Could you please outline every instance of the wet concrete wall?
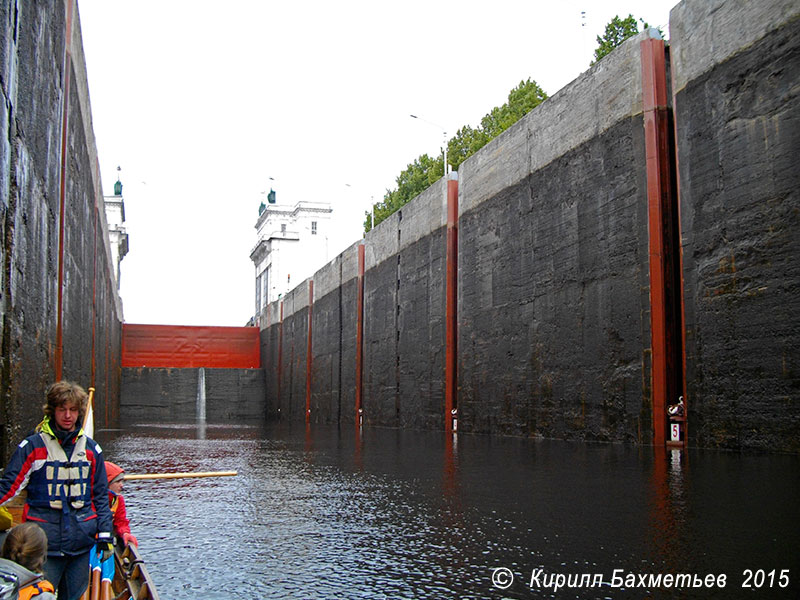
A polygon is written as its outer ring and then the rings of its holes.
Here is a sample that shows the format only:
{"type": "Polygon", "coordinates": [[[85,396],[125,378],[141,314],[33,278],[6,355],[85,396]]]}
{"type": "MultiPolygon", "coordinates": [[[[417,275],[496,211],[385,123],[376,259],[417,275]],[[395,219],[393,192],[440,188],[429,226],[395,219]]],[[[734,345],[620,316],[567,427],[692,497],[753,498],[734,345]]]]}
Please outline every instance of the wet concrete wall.
{"type": "Polygon", "coordinates": [[[377,228],[365,246],[364,307],[364,345],[363,406],[365,422],[369,424],[418,428],[441,428],[444,422],[443,414],[445,279],[445,213],[443,203],[445,188],[443,179],[393,215],[377,228]]]}
{"type": "Polygon", "coordinates": [[[0,256],[3,267],[0,288],[0,326],[2,333],[2,366],[0,370],[0,452],[5,456],[40,419],[45,390],[50,383],[62,377],[96,388],[95,411],[98,427],[114,424],[119,417],[121,306],[111,260],[82,47],[76,4],[68,0],[53,2],[11,0],[0,5],[0,184],[0,256]]]}
{"type": "Polygon", "coordinates": [[[357,303],[357,246],[353,245],[314,275],[312,295],[309,295],[309,279],[302,283],[281,300],[268,306],[262,316],[261,350],[266,382],[266,408],[268,418],[304,419],[308,403],[309,421],[331,423],[346,422],[353,423],[355,418],[355,404],[357,303]],[[309,339],[309,308],[311,312],[311,368],[306,361],[309,339]],[[314,383],[307,387],[308,373],[314,383]]]}
{"type": "MultiPolygon", "coordinates": [[[[791,166],[797,143],[797,4],[780,0],[750,4],[685,0],[671,16],[672,52],[662,53],[667,89],[655,94],[650,59],[652,31],[628,41],[463,164],[459,172],[457,405],[459,431],[573,439],[653,443],[666,428],[666,405],[687,395],[689,445],[798,451],[797,270],[790,259],[797,256],[797,169],[791,166]],[[653,119],[669,137],[651,137],[653,119]],[[654,156],[669,163],[662,172],[653,167],[654,156]]],[[[359,275],[355,247],[337,258],[342,288],[308,296],[308,281],[268,308],[262,336],[267,382],[268,416],[302,420],[310,389],[310,422],[349,422],[361,389],[365,425],[443,429],[444,424],[446,223],[442,180],[365,236],[362,378],[351,387],[332,376],[334,359],[357,361],[359,275]],[[330,410],[335,396],[340,411],[330,410]]],[[[329,280],[330,264],[312,278],[329,280]]]]}
{"type": "Polygon", "coordinates": [[[306,381],[306,363],[308,331],[308,313],[309,307],[307,281],[285,295],[284,305],[282,362],[283,366],[280,383],[281,389],[280,403],[278,409],[283,417],[292,420],[302,419],[305,411],[306,381]]]}
{"type": "Polygon", "coordinates": [[[122,382],[120,423],[123,428],[143,424],[196,424],[201,421],[208,425],[221,424],[262,424],[265,419],[265,384],[263,371],[259,369],[207,368],[162,368],[141,367],[122,369],[122,382]]]}
{"type": "MultiPolygon", "coordinates": [[[[647,224],[639,46],[632,42],[535,112],[461,167],[460,182],[458,344],[459,430],[472,432],[639,441],[651,441],[649,390],[649,320],[647,224]],[[585,119],[565,119],[564,114],[577,108],[585,119]],[[608,102],[599,105],[594,99],[602,91],[608,102]]],[[[430,428],[444,428],[446,217],[443,179],[376,228],[364,240],[366,259],[364,279],[363,411],[366,425],[430,428]]],[[[292,410],[284,418],[300,418],[303,400],[298,383],[306,384],[304,367],[308,306],[304,283],[283,300],[282,346],[285,360],[273,375],[282,381],[282,400],[291,395],[292,410]]],[[[342,311],[351,316],[350,328],[326,327],[327,319],[312,328],[313,347],[333,347],[338,339],[354,339],[357,313],[352,304],[342,311]]],[[[310,387],[322,396],[333,388],[314,368],[310,387]]],[[[312,393],[312,421],[337,422],[332,413],[318,410],[312,393]]],[[[272,320],[264,333],[273,339],[281,325],[272,320]]],[[[353,394],[344,394],[346,407],[354,406],[353,394]]],[[[311,307],[316,320],[318,300],[311,307]]]]}
{"type": "Polygon", "coordinates": [[[581,439],[650,442],[652,438],[650,391],[650,317],[647,201],[640,48],[638,42],[630,42],[560,92],[461,168],[459,304],[459,406],[463,428],[473,431],[581,439]],[[496,156],[504,156],[500,170],[491,168],[496,156]]]}
{"type": "Polygon", "coordinates": [[[690,2],[677,6],[671,16],[672,43],[681,205],[687,375],[691,436],[704,446],[768,448],[800,452],[800,286],[800,171],[797,164],[800,134],[800,8],[796,1],[763,3],[690,2]]]}
{"type": "MultiPolygon", "coordinates": [[[[365,423],[373,425],[431,428],[443,427],[444,327],[444,184],[442,180],[380,225],[365,240],[362,378],[363,412],[365,423]]],[[[304,282],[279,301],[269,306],[262,317],[262,361],[266,372],[268,416],[303,420],[308,405],[310,422],[356,423],[358,299],[358,244],[354,245],[313,276],[313,296],[309,297],[309,281],[304,282]],[[309,311],[311,315],[311,367],[307,362],[309,336],[309,311]]]]}
{"type": "Polygon", "coordinates": [[[265,381],[261,363],[259,330],[251,327],[169,326],[165,325],[124,324],[122,330],[122,388],[120,404],[121,424],[125,427],[141,424],[171,423],[197,425],[263,424],[265,417],[265,381]]]}

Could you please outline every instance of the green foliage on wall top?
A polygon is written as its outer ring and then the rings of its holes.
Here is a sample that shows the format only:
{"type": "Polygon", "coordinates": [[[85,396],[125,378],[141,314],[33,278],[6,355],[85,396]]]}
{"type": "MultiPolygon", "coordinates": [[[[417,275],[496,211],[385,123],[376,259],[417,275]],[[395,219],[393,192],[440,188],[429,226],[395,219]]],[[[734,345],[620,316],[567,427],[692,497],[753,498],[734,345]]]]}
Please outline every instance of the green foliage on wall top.
{"type": "MultiPolygon", "coordinates": [[[[474,128],[468,125],[459,129],[454,137],[447,142],[447,157],[449,166],[456,171],[465,160],[507,129],[547,98],[546,94],[537,83],[529,78],[510,91],[507,103],[493,109],[483,117],[479,126],[474,128]]],[[[408,165],[396,178],[397,188],[386,191],[383,201],[375,205],[373,213],[365,213],[364,231],[370,231],[373,226],[372,220],[374,212],[375,225],[384,220],[443,176],[445,172],[443,155],[433,158],[424,153],[408,165]]]]}

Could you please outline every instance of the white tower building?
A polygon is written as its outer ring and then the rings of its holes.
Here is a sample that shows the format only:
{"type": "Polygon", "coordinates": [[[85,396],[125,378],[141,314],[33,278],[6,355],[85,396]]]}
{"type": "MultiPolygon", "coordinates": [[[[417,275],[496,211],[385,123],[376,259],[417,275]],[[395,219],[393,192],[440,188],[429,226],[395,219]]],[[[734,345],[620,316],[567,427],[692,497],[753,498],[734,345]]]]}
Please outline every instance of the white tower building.
{"type": "Polygon", "coordinates": [[[115,273],[117,289],[119,290],[121,273],[120,264],[122,260],[128,252],[129,247],[128,234],[123,224],[125,221],[124,201],[122,195],[122,184],[118,179],[114,186],[114,196],[104,196],[105,214],[108,227],[108,231],[112,263],[115,273]]]}
{"type": "Polygon", "coordinates": [[[259,216],[255,226],[257,233],[257,242],[250,255],[255,267],[255,323],[267,304],[280,298],[307,278],[311,276],[329,260],[329,239],[332,208],[329,202],[301,201],[293,205],[277,204],[275,192],[271,190],[266,204],[262,203],[259,209],[259,216]]]}

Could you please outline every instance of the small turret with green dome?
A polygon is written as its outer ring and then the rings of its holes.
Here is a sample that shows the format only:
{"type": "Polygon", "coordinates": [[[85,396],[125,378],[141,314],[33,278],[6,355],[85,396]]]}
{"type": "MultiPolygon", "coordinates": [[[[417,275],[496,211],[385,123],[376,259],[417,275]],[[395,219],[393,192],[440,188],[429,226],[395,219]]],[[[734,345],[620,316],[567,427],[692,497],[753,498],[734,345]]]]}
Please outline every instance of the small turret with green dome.
{"type": "Polygon", "coordinates": [[[118,174],[118,178],[114,185],[114,195],[117,196],[121,196],[122,194],[122,184],[119,177],[119,172],[121,171],[121,167],[119,165],[117,168],[118,174]]]}

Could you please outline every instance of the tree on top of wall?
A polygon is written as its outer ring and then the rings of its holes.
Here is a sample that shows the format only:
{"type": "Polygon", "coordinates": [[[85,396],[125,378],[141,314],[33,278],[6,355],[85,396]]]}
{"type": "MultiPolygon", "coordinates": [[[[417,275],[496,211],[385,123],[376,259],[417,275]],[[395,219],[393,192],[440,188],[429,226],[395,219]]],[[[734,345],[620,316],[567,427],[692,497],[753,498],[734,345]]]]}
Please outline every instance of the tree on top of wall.
{"type": "MultiPolygon", "coordinates": [[[[447,155],[448,163],[455,172],[465,160],[507,129],[547,98],[546,94],[537,83],[529,78],[510,91],[507,103],[493,109],[483,117],[479,126],[474,128],[467,125],[459,129],[454,137],[447,142],[447,155]]],[[[376,204],[374,208],[375,226],[422,192],[444,175],[444,160],[442,154],[434,159],[424,153],[407,166],[396,179],[397,188],[386,191],[383,202],[376,204]]],[[[369,231],[373,226],[371,213],[365,213],[364,231],[369,231]]]]}
{"type": "Polygon", "coordinates": [[[454,170],[458,170],[460,164],[490,141],[509,128],[521,118],[546,99],[547,95],[536,82],[529,79],[521,82],[509,92],[508,101],[500,107],[495,107],[482,118],[480,126],[474,129],[468,126],[463,127],[457,131],[456,136],[448,142],[448,162],[454,170]]]}
{"type": "MultiPolygon", "coordinates": [[[[595,50],[595,59],[590,64],[594,64],[624,42],[625,40],[638,34],[639,30],[637,21],[630,13],[627,18],[621,19],[617,14],[606,26],[604,35],[596,38],[598,46],[595,50]]],[[[638,21],[642,24],[644,30],[650,27],[641,17],[638,21]]]]}
{"type": "Polygon", "coordinates": [[[375,226],[387,218],[442,177],[443,169],[443,157],[432,158],[424,153],[407,166],[396,179],[397,188],[386,191],[383,201],[375,205],[373,213],[366,213],[366,219],[364,225],[366,233],[372,228],[372,217],[374,213],[375,226]]]}

